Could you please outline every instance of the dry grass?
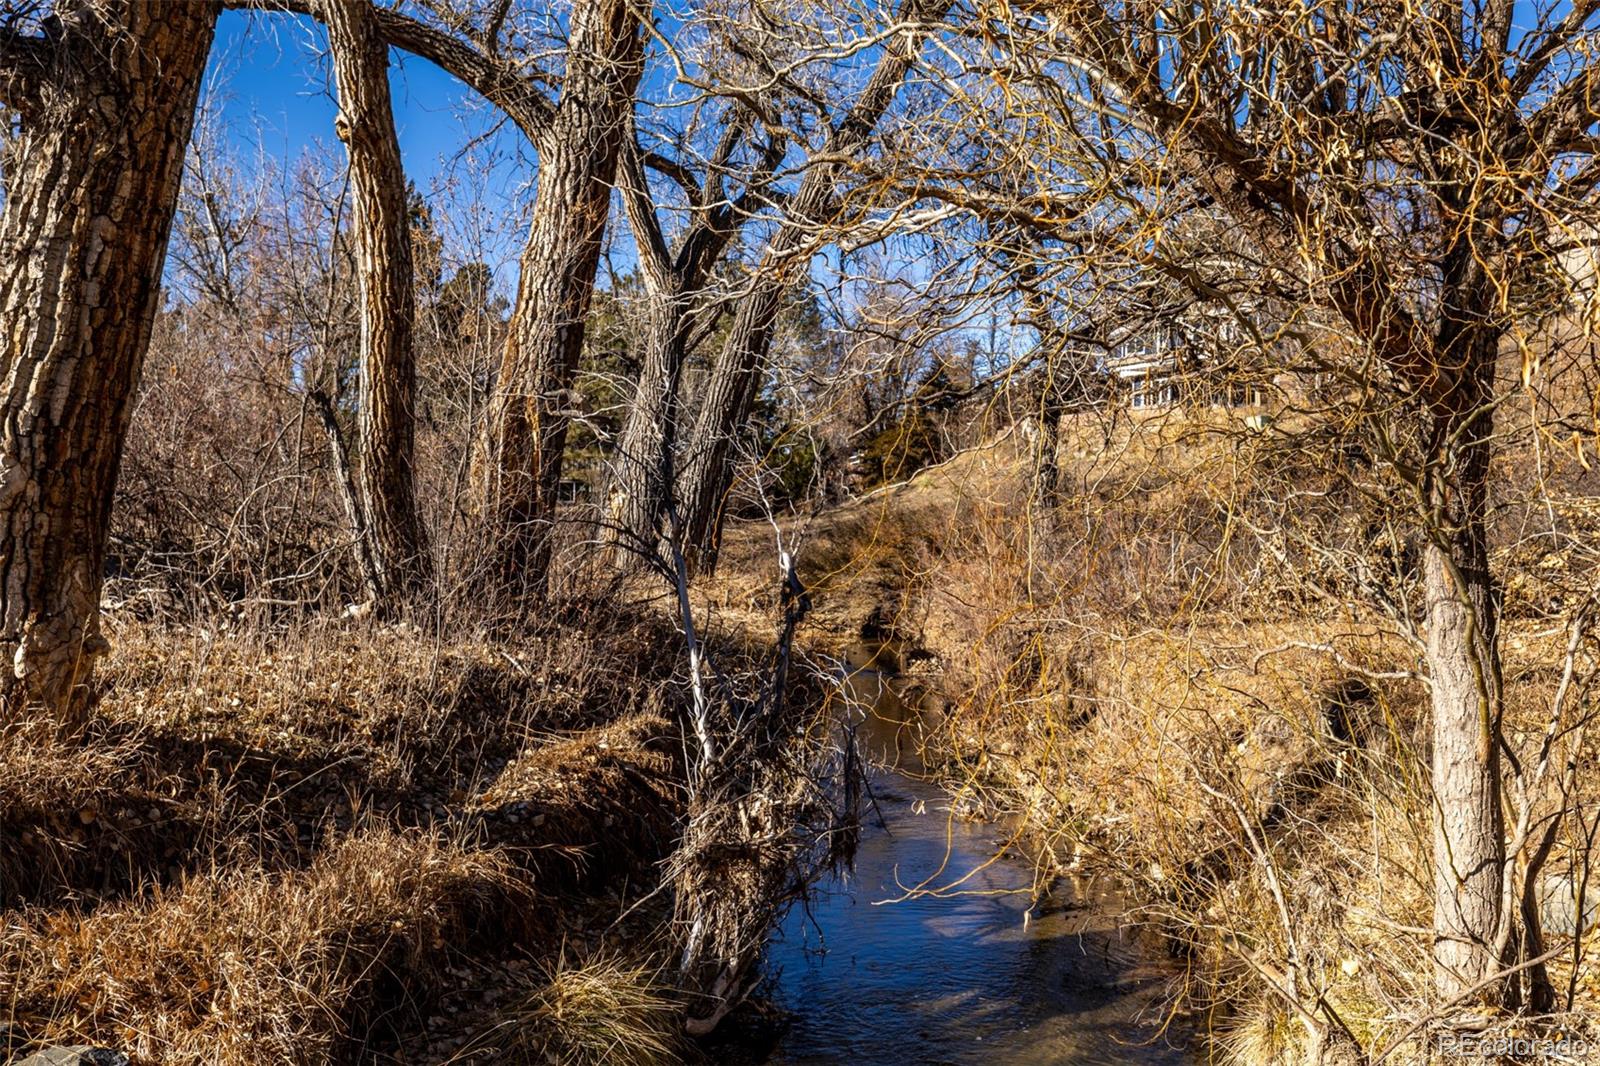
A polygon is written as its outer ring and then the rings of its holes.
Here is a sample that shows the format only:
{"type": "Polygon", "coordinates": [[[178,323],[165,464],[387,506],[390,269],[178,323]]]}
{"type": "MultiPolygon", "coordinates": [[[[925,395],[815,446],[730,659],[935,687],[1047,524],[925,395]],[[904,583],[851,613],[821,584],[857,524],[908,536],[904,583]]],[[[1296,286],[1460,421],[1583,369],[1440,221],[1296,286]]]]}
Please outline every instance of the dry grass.
{"type": "Polygon", "coordinates": [[[681,798],[673,725],[674,641],[649,619],[613,608],[557,611],[533,630],[439,642],[408,628],[322,622],[284,630],[165,628],[124,619],[114,623],[114,651],[99,678],[103,695],[86,739],[63,741],[45,724],[17,723],[0,738],[0,1053],[44,1042],[99,1042],[128,1051],[136,1063],[281,1064],[419,1060],[469,1037],[471,990],[608,926],[628,903],[654,887],[658,863],[672,847],[681,798]],[[455,1023],[428,1013],[440,999],[465,1008],[455,1023]]]}
{"type": "Polygon", "coordinates": [[[563,954],[544,966],[539,979],[502,1010],[494,1027],[472,1043],[472,1049],[493,1048],[495,1062],[516,1066],[541,1066],[555,1062],[567,1066],[661,1066],[682,1061],[687,1051],[681,1036],[681,1005],[661,969],[601,953],[579,963],[563,954]]]}
{"type": "Polygon", "coordinates": [[[385,1012],[415,1013],[428,998],[451,944],[459,948],[499,926],[520,895],[503,859],[428,835],[376,830],[351,836],[328,850],[306,869],[284,873],[236,869],[189,877],[141,902],[102,909],[87,915],[32,910],[7,914],[0,950],[0,997],[13,1017],[12,1039],[120,1046],[141,1063],[318,1064],[344,1060],[385,1012]]]}

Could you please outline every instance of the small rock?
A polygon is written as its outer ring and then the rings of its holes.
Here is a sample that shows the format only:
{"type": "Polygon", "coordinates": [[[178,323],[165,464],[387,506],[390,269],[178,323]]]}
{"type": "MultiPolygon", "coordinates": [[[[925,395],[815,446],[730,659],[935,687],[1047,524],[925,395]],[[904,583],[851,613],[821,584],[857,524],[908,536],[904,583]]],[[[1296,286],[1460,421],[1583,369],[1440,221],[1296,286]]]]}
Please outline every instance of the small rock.
{"type": "Polygon", "coordinates": [[[128,1066],[129,1060],[125,1054],[107,1048],[84,1045],[54,1047],[41,1050],[13,1064],[13,1066],[128,1066]]]}
{"type": "MultiPolygon", "coordinates": [[[[1570,875],[1552,875],[1543,878],[1539,893],[1541,920],[1545,932],[1565,936],[1575,935],[1578,926],[1577,883],[1570,875]]],[[[1593,927],[1600,912],[1600,885],[1585,885],[1582,925],[1586,931],[1593,927]]]]}

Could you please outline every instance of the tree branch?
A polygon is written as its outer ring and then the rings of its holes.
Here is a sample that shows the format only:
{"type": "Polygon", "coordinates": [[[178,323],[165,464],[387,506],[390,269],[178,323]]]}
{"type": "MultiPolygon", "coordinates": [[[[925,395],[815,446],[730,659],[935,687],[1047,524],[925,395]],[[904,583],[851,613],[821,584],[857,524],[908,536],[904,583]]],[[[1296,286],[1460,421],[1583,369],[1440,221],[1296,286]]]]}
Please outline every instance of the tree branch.
{"type": "Polygon", "coordinates": [[[38,101],[38,95],[44,76],[52,63],[59,43],[48,37],[24,33],[10,28],[0,29],[0,102],[26,115],[38,101]]]}
{"type": "MultiPolygon", "coordinates": [[[[388,8],[375,7],[374,18],[379,34],[387,44],[429,61],[467,85],[503,112],[537,145],[554,119],[555,105],[521,72],[442,31],[388,8]]],[[[225,7],[304,15],[322,20],[319,0],[224,0],[225,7]]]]}
{"type": "Polygon", "coordinates": [[[639,150],[634,134],[630,130],[619,157],[619,186],[626,215],[633,231],[643,279],[654,294],[667,298],[675,287],[672,266],[672,258],[659,222],[645,171],[645,154],[639,150]]]}

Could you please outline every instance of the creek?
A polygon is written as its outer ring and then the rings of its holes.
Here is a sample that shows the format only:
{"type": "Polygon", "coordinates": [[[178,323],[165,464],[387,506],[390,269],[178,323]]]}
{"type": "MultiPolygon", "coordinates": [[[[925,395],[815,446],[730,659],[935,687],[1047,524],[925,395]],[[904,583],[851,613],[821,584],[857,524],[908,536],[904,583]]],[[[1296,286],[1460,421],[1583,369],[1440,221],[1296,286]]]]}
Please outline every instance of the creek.
{"type": "Polygon", "coordinates": [[[876,806],[868,810],[852,872],[822,883],[809,907],[794,907],[768,949],[767,966],[774,998],[794,1019],[768,1062],[790,1066],[1091,1066],[1095,1064],[1186,1064],[1194,1061],[1179,1033],[1161,1031],[1160,985],[1171,968],[1158,944],[1117,918],[1123,909],[1112,891],[1085,878],[1061,883],[1037,906],[1031,895],[1034,872],[1024,856],[1005,850],[1005,826],[952,816],[950,794],[920,775],[905,734],[919,712],[902,702],[896,680],[872,667],[872,656],[856,653],[844,667],[845,704],[873,766],[870,779],[876,806]]]}

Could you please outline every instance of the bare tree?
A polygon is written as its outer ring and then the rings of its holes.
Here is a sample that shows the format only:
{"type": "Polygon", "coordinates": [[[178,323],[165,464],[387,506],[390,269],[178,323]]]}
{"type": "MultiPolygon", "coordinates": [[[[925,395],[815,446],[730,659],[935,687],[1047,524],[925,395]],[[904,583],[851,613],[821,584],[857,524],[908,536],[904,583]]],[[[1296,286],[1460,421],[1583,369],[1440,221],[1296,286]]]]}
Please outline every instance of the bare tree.
{"type": "Polygon", "coordinates": [[[0,40],[0,98],[18,116],[20,133],[5,147],[5,208],[0,224],[0,328],[6,337],[0,459],[0,644],[10,665],[0,691],[13,710],[32,702],[63,712],[106,644],[98,629],[98,611],[111,502],[135,389],[159,302],[161,273],[198,95],[219,6],[206,1],[155,5],[134,0],[63,0],[29,32],[12,22],[0,40]]]}
{"type": "Polygon", "coordinates": [[[416,374],[413,335],[415,320],[414,273],[404,171],[390,103],[387,45],[379,35],[368,0],[329,0],[323,5],[340,102],[336,130],[347,148],[353,207],[352,232],[361,302],[359,414],[360,463],[356,475],[361,513],[357,534],[367,541],[361,554],[371,562],[367,576],[369,596],[382,608],[397,596],[418,591],[430,576],[428,541],[416,506],[413,475],[416,374]]]}
{"type": "Polygon", "coordinates": [[[643,58],[641,15],[629,0],[589,0],[574,6],[559,103],[537,142],[540,157],[538,183],[506,348],[488,413],[484,446],[474,458],[476,495],[494,555],[492,572],[504,587],[541,595],[545,589],[563,454],[569,424],[568,399],[578,365],[619,155],[625,142],[643,58]]]}
{"type": "Polygon", "coordinates": [[[634,235],[648,306],[639,377],[618,450],[616,475],[610,499],[611,536],[616,544],[650,546],[672,484],[680,383],[687,354],[718,320],[723,305],[707,291],[714,271],[741,225],[769,192],[767,187],[785,150],[785,137],[769,131],[741,175],[729,174],[741,146],[752,139],[754,116],[742,108],[729,120],[699,175],[692,164],[629,144],[624,152],[623,201],[634,235]],[[680,188],[692,218],[671,248],[647,176],[647,168],[664,174],[680,188]],[[743,180],[737,196],[728,189],[730,177],[743,180]]]}
{"type": "Polygon", "coordinates": [[[786,206],[785,219],[771,239],[747,293],[741,294],[731,329],[707,381],[680,486],[687,542],[702,569],[714,567],[725,499],[732,480],[736,437],[750,416],[782,303],[822,243],[839,207],[837,185],[847,162],[868,143],[877,125],[892,104],[932,25],[950,8],[949,0],[907,0],[899,12],[897,30],[882,44],[882,54],[856,100],[831,120],[822,144],[816,149],[799,187],[786,206]]]}

